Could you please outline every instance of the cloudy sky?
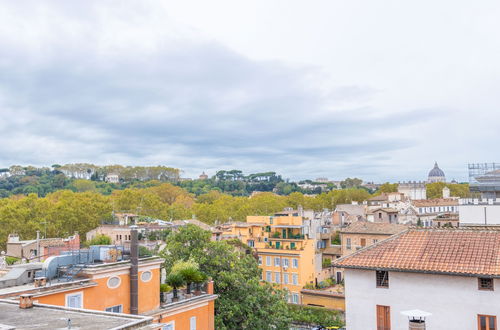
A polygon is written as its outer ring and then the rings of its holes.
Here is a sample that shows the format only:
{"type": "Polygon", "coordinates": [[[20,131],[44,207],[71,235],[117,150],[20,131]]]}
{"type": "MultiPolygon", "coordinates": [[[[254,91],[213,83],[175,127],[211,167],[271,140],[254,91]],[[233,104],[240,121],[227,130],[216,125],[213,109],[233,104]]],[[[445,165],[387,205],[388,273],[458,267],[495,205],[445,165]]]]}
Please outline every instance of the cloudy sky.
{"type": "Polygon", "coordinates": [[[0,1],[0,168],[14,164],[50,165],[56,163],[92,162],[97,164],[166,165],[183,169],[185,177],[196,177],[203,169],[212,175],[217,169],[241,169],[247,172],[274,170],[291,179],[326,177],[336,179],[355,176],[375,181],[424,179],[436,159],[450,179],[467,180],[466,163],[500,161],[500,37],[500,3],[496,1],[419,1],[299,0],[125,1],[0,1]]]}

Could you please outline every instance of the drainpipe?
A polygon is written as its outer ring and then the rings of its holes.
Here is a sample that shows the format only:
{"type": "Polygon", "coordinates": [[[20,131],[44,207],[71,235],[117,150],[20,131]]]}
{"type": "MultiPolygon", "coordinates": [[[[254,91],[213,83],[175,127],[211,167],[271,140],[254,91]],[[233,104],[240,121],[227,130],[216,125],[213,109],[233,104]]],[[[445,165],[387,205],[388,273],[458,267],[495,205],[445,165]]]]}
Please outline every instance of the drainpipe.
{"type": "Polygon", "coordinates": [[[133,225],[131,228],[130,258],[131,265],[130,270],[130,313],[136,315],[138,314],[138,237],[137,226],[133,225]]]}

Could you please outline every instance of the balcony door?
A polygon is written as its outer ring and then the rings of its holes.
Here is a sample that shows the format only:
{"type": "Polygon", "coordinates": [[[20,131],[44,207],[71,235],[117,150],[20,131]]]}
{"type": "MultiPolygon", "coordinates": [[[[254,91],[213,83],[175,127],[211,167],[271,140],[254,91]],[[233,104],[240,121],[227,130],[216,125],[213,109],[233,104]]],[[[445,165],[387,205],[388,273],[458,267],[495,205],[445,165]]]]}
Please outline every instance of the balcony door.
{"type": "Polygon", "coordinates": [[[378,305],[376,306],[377,316],[377,330],[389,330],[391,329],[390,322],[390,306],[386,306],[378,305]]]}
{"type": "Polygon", "coordinates": [[[496,316],[488,315],[478,315],[478,330],[497,330],[497,323],[496,316]]]}

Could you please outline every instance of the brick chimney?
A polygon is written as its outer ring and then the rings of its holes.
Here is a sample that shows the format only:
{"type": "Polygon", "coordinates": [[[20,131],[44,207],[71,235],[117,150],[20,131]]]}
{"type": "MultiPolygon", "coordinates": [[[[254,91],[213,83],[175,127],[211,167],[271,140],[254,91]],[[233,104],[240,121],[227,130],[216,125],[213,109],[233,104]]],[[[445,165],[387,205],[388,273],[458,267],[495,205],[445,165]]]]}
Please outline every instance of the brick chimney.
{"type": "Polygon", "coordinates": [[[33,295],[31,294],[22,294],[20,297],[19,303],[19,307],[22,309],[28,309],[33,307],[33,295]]]}

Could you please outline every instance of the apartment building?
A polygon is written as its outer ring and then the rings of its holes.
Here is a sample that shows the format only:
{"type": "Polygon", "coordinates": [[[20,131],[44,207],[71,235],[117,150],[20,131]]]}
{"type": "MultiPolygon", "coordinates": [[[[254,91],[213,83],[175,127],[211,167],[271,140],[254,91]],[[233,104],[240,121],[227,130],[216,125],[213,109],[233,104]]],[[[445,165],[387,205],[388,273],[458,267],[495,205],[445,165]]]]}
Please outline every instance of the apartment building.
{"type": "Polygon", "coordinates": [[[459,202],[458,198],[436,198],[438,199],[416,200],[413,201],[413,205],[417,213],[417,218],[421,221],[422,225],[426,227],[430,227],[436,225],[432,222],[439,216],[445,214],[458,214],[459,202]]]}
{"type": "Polygon", "coordinates": [[[340,231],[341,235],[341,244],[342,256],[349,255],[363,248],[384,240],[396,234],[403,232],[409,228],[407,225],[386,223],[377,223],[365,221],[358,221],[345,228],[340,231]]]}
{"type": "MultiPolygon", "coordinates": [[[[148,316],[156,323],[161,323],[167,330],[180,329],[214,329],[214,301],[217,297],[213,292],[213,283],[209,282],[200,294],[188,294],[182,289],[178,299],[169,294],[161,301],[160,296],[160,270],[163,259],[156,257],[138,258],[137,230],[131,229],[131,247],[130,252],[119,246],[92,246],[87,250],[80,250],[49,258],[42,263],[41,269],[28,276],[32,279],[28,284],[8,286],[0,286],[0,299],[20,299],[22,295],[29,294],[35,303],[73,308],[148,316]]],[[[17,283],[10,274],[9,281],[2,281],[0,277],[0,283],[17,283]]],[[[22,269],[17,269],[14,273],[25,276],[22,269]]]]}
{"type": "Polygon", "coordinates": [[[262,270],[262,280],[279,285],[282,289],[286,289],[289,293],[289,302],[298,304],[303,302],[299,291],[307,284],[317,284],[325,279],[333,276],[333,267],[323,267],[323,251],[330,246],[332,233],[330,228],[332,215],[330,211],[318,212],[287,209],[272,216],[248,216],[246,223],[231,223],[224,227],[223,239],[237,238],[254,249],[257,254],[259,266],[262,270]]]}
{"type": "Polygon", "coordinates": [[[491,330],[498,329],[497,319],[500,315],[500,293],[498,289],[500,285],[500,231],[480,229],[437,229],[410,229],[383,241],[335,261],[335,266],[345,268],[346,325],[349,330],[361,330],[380,329],[389,330],[418,329],[491,330]]]}
{"type": "Polygon", "coordinates": [[[80,245],[80,238],[77,232],[75,234],[66,238],[39,238],[40,233],[37,231],[37,238],[30,240],[21,240],[18,234],[9,234],[7,241],[7,248],[6,255],[13,257],[22,258],[34,261],[40,261],[54,255],[59,255],[61,252],[79,249],[80,245]]]}

